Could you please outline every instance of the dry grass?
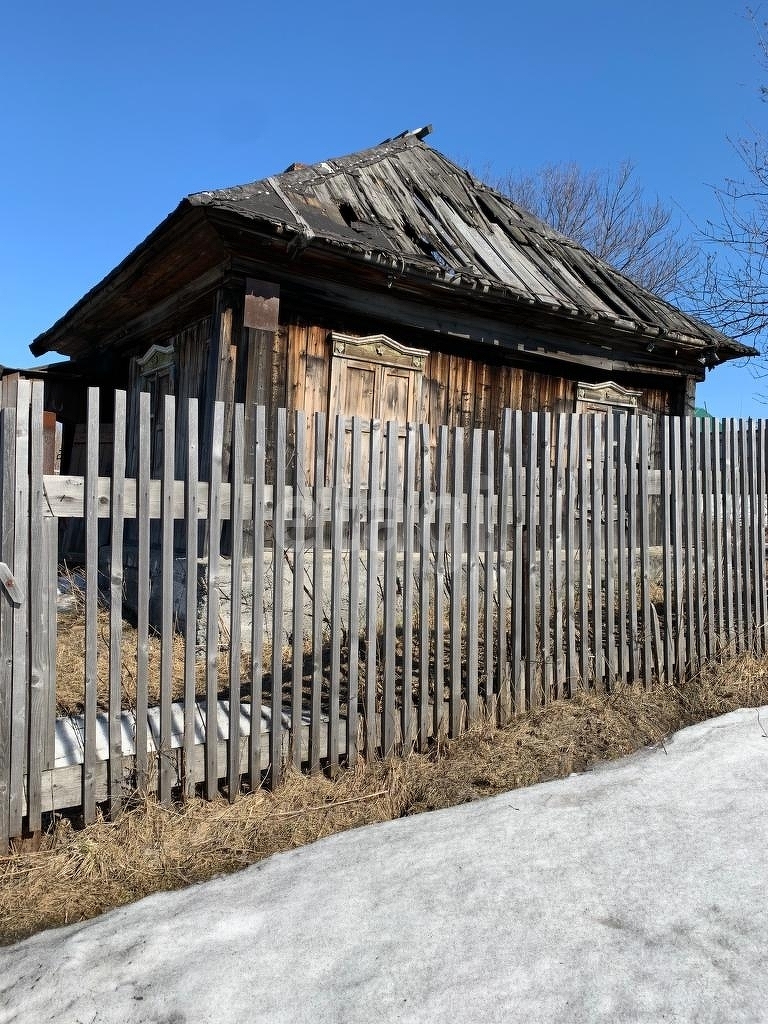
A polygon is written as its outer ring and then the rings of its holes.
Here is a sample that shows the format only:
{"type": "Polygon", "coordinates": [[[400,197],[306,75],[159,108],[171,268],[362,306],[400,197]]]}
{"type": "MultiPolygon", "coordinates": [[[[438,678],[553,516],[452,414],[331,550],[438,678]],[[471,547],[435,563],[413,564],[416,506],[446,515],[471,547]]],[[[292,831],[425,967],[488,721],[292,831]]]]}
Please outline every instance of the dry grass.
{"type": "MultiPolygon", "coordinates": [[[[84,661],[86,622],[83,610],[79,608],[59,615],[56,660],[56,702],[58,715],[81,714],[84,704],[85,682],[85,665],[84,661]]],[[[138,632],[130,623],[123,621],[121,639],[121,664],[122,698],[124,708],[135,708],[136,696],[138,632]]],[[[97,704],[100,710],[107,710],[109,695],[110,617],[107,608],[99,608],[97,615],[97,704]]],[[[148,640],[148,698],[150,706],[159,703],[160,685],[161,641],[159,635],[151,634],[148,640]]],[[[172,699],[181,700],[184,694],[184,666],[185,648],[183,635],[174,632],[172,642],[172,699]]],[[[219,692],[225,692],[228,685],[228,651],[222,650],[218,657],[219,692]]],[[[196,694],[203,697],[206,691],[205,678],[206,668],[205,659],[198,654],[196,661],[196,694]]],[[[244,655],[241,661],[241,674],[245,679],[249,670],[249,659],[244,655]]]]}
{"type": "Polygon", "coordinates": [[[746,658],[711,668],[684,687],[620,688],[610,695],[583,693],[519,717],[508,727],[497,731],[482,722],[456,741],[442,741],[429,752],[387,762],[362,763],[331,781],[321,776],[307,778],[291,773],[280,791],[240,797],[234,803],[193,801],[182,807],[164,808],[148,797],[113,823],[101,820],[79,831],[63,819],[45,836],[39,852],[17,852],[0,859],[0,941],[9,942],[48,927],[83,920],[156,891],[179,888],[346,829],[460,803],[579,771],[657,742],[676,728],[742,707],[768,703],[768,661],[746,658]]]}

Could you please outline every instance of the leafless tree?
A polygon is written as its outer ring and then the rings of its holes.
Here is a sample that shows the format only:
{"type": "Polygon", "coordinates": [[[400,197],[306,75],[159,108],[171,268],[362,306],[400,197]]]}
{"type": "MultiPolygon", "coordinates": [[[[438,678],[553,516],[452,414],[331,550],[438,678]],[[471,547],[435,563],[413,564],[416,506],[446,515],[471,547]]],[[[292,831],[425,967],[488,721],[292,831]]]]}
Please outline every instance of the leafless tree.
{"type": "Polygon", "coordinates": [[[642,286],[660,296],[680,298],[689,294],[698,269],[700,250],[690,237],[682,233],[671,208],[658,199],[648,200],[636,177],[634,164],[624,160],[616,170],[586,170],[575,163],[548,164],[529,174],[507,174],[495,183],[497,188],[560,232],[576,241],[642,286]]]}
{"type": "MultiPolygon", "coordinates": [[[[768,327],[768,136],[757,127],[748,136],[731,142],[741,162],[742,173],[714,189],[719,207],[719,216],[706,224],[701,234],[712,250],[707,257],[704,278],[702,313],[726,333],[735,337],[746,337],[764,332],[768,327]]],[[[756,29],[762,69],[768,73],[768,23],[758,24],[753,11],[747,11],[756,29]]],[[[762,102],[768,102],[768,86],[763,85],[760,90],[762,102]]]]}

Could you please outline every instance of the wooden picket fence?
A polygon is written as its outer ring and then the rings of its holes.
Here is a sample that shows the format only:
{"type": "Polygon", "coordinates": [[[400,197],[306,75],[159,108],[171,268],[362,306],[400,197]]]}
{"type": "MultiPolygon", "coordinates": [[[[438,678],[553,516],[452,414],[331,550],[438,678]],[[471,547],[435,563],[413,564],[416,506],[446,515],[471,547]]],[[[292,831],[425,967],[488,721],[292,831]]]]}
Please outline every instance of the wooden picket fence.
{"type": "Polygon", "coordinates": [[[440,730],[455,736],[482,713],[503,723],[515,714],[582,689],[680,680],[707,661],[749,650],[765,654],[768,617],[766,561],[768,439],[765,422],[679,418],[505,412],[499,432],[442,428],[336,419],[328,432],[324,418],[278,412],[269,452],[264,410],[216,405],[208,465],[198,462],[198,410],[194,400],[183,410],[185,465],[176,467],[178,409],[166,398],[162,434],[151,423],[148,395],[129,417],[125,393],[115,393],[110,476],[99,476],[99,392],[90,390],[84,476],[43,474],[43,387],[22,380],[0,418],[0,851],[15,837],[41,829],[46,811],[77,806],[89,822],[103,800],[116,813],[132,788],[156,790],[162,801],[201,792],[211,799],[223,785],[231,800],[244,787],[279,783],[286,766],[333,772],[359,757],[424,748],[440,730]],[[62,520],[82,520],[85,636],[82,712],[68,719],[56,717],[57,588],[62,520]],[[127,613],[136,632],[135,699],[126,701],[123,638],[127,613]],[[108,697],[97,701],[99,623],[109,622],[108,697]],[[172,652],[183,641],[183,699],[172,699],[172,652]],[[163,445],[160,479],[149,478],[157,436],[163,445]],[[148,677],[159,671],[158,706],[150,706],[148,677]],[[661,435],[660,463],[652,466],[652,426],[661,435]],[[150,636],[159,635],[159,666],[150,665],[150,636]],[[195,693],[202,660],[206,693],[195,693]],[[125,475],[131,449],[136,476],[125,475]]]}

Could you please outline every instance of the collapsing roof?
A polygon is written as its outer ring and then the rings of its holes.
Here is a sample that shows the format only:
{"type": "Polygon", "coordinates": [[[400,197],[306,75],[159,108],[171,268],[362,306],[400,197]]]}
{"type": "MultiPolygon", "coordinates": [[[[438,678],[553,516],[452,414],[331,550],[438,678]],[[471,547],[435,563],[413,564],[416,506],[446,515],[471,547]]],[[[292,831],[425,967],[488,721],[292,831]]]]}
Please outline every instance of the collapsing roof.
{"type": "Polygon", "coordinates": [[[579,324],[600,332],[636,335],[651,351],[655,338],[700,351],[700,362],[710,364],[754,352],[642,288],[423,142],[427,129],[405,133],[368,150],[311,165],[294,165],[282,174],[242,186],[191,195],[126,261],[31,346],[36,355],[52,349],[69,352],[65,338],[72,335],[81,307],[113,292],[113,280],[132,266],[172,221],[201,212],[221,230],[222,223],[233,219],[262,234],[281,237],[293,258],[319,249],[384,270],[393,281],[438,287],[444,295],[486,296],[489,304],[500,301],[542,321],[579,324]]]}

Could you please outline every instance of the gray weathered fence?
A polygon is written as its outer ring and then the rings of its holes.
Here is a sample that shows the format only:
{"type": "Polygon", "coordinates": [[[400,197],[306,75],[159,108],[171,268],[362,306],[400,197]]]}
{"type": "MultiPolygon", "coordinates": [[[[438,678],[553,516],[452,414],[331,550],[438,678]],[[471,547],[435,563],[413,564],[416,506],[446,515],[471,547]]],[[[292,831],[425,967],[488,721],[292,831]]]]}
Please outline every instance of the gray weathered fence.
{"type": "Polygon", "coordinates": [[[337,420],[329,433],[322,415],[312,425],[315,439],[331,435],[331,452],[318,443],[309,467],[306,417],[279,412],[268,480],[265,412],[254,410],[254,450],[244,451],[244,409],[234,406],[226,439],[224,409],[217,406],[209,465],[198,464],[197,404],[183,409],[185,465],[175,466],[177,409],[167,398],[162,433],[152,434],[147,399],[139,401],[137,423],[127,423],[125,394],[115,394],[111,477],[99,477],[99,391],[90,392],[84,477],[43,475],[42,387],[20,381],[12,404],[0,411],[0,844],[39,829],[46,810],[77,805],[91,821],[101,800],[117,811],[130,787],[155,788],[163,801],[200,789],[211,798],[223,782],[231,799],[243,785],[277,784],[287,763],[315,772],[358,757],[424,746],[441,728],[455,736],[481,712],[506,722],[513,714],[585,688],[679,679],[713,657],[766,649],[766,423],[672,418],[660,421],[661,465],[650,466],[650,420],[626,414],[595,416],[505,413],[499,433],[441,428],[434,440],[425,426],[337,420]],[[85,636],[81,712],[56,719],[57,589],[60,523],[82,519],[85,636]],[[135,697],[126,698],[125,616],[135,633],[135,697]],[[99,630],[108,631],[107,681],[97,698],[99,630]],[[183,643],[183,697],[173,697],[173,646],[183,643]],[[164,438],[159,479],[150,479],[154,437],[164,438]],[[137,477],[126,478],[127,445],[138,446],[137,477]],[[231,447],[229,480],[221,480],[224,445],[231,447]],[[160,636],[158,665],[150,664],[150,636],[160,636]],[[156,707],[149,698],[151,673],[160,676],[156,707]]]}

